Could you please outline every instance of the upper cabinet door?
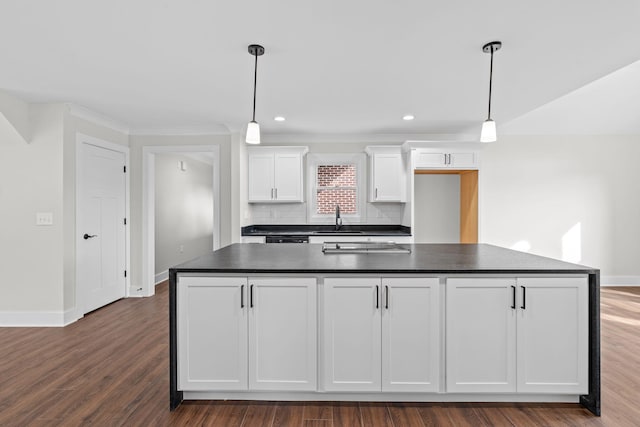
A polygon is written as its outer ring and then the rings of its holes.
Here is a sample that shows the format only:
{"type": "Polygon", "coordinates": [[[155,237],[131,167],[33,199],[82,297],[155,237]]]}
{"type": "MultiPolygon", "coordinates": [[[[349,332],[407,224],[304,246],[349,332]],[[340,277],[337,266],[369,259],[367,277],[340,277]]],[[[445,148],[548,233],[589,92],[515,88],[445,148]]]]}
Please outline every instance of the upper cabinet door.
{"type": "Polygon", "coordinates": [[[518,292],[519,296],[517,328],[518,372],[518,392],[545,393],[567,393],[584,394],[588,393],[588,285],[586,277],[579,278],[518,278],[518,292]]]}
{"type": "Polygon", "coordinates": [[[392,146],[368,146],[365,151],[369,154],[371,160],[370,165],[370,193],[369,200],[372,202],[406,202],[406,168],[400,147],[392,146]]]}
{"type": "Polygon", "coordinates": [[[274,169],[275,165],[273,152],[258,151],[256,152],[249,152],[248,163],[248,179],[249,187],[248,198],[250,202],[269,202],[273,201],[274,194],[274,169]]]}
{"type": "Polygon", "coordinates": [[[302,158],[301,153],[283,152],[280,153],[276,152],[275,155],[274,182],[275,200],[285,202],[299,202],[303,201],[303,181],[302,158]]]}
{"type": "Polygon", "coordinates": [[[250,147],[248,151],[248,202],[253,203],[298,202],[304,201],[303,180],[303,155],[308,151],[307,147],[250,147]]]}
{"type": "Polygon", "coordinates": [[[456,169],[471,170],[478,169],[479,165],[479,151],[467,150],[452,151],[445,149],[439,149],[431,148],[429,149],[416,149],[413,154],[414,158],[414,167],[417,169],[456,169]]]}

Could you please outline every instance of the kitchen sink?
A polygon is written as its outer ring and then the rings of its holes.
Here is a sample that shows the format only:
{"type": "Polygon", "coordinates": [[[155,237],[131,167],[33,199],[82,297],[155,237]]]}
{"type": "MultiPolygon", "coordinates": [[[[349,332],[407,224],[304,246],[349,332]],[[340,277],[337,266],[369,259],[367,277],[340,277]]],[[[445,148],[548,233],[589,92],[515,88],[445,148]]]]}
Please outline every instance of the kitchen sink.
{"type": "Polygon", "coordinates": [[[411,249],[400,245],[394,242],[368,242],[326,242],[323,244],[322,251],[325,254],[356,254],[379,253],[398,253],[407,254],[411,253],[411,249]]]}

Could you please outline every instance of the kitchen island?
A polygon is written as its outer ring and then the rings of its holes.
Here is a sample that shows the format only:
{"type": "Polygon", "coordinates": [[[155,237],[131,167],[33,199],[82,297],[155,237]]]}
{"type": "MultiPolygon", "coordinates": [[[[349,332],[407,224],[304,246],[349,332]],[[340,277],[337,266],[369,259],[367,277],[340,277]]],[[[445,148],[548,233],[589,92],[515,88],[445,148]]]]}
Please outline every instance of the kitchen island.
{"type": "Polygon", "coordinates": [[[315,400],[530,402],[579,402],[596,415],[600,414],[599,270],[485,244],[406,244],[409,253],[324,253],[318,244],[234,244],[170,269],[170,405],[173,410],[185,399],[315,400]]]}

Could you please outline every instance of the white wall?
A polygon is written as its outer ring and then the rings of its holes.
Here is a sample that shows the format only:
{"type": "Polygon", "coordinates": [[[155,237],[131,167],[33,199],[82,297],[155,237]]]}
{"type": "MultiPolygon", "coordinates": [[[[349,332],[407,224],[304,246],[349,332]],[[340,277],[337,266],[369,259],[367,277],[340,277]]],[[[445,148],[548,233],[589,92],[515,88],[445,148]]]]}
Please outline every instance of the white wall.
{"type": "Polygon", "coordinates": [[[481,241],[600,268],[604,283],[623,283],[626,276],[640,277],[640,172],[638,165],[640,157],[640,136],[502,136],[496,143],[488,144],[481,154],[481,170],[479,180],[479,232],[481,241]]]}
{"type": "Polygon", "coordinates": [[[415,243],[460,243],[460,175],[430,174],[416,174],[414,178],[414,227],[413,231],[415,243]]]}
{"type": "Polygon", "coordinates": [[[155,155],[155,274],[166,272],[170,267],[197,257],[212,251],[213,245],[213,165],[179,153],[160,153],[155,155]],[[185,171],[181,169],[179,162],[183,162],[185,171]]]}
{"type": "Polygon", "coordinates": [[[59,105],[32,105],[30,109],[31,143],[26,143],[15,131],[8,122],[0,121],[0,158],[3,162],[0,170],[0,269],[2,276],[0,283],[0,324],[10,324],[12,316],[18,324],[23,312],[41,312],[50,319],[62,315],[63,307],[63,107],[59,105]],[[35,226],[35,212],[51,212],[53,216],[53,226],[35,226]]]}

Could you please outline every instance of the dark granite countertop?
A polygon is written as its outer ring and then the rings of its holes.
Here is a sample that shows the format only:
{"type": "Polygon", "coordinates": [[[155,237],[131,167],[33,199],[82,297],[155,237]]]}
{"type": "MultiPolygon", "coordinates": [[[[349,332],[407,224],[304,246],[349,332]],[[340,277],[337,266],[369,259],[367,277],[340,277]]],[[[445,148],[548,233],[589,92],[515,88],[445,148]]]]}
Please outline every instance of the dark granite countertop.
{"type": "Polygon", "coordinates": [[[201,257],[172,268],[176,273],[193,272],[241,273],[387,273],[512,273],[591,274],[598,273],[598,269],[570,263],[486,244],[399,244],[412,250],[410,254],[323,254],[321,244],[290,244],[272,245],[250,244],[233,244],[201,257]]]}
{"type": "Polygon", "coordinates": [[[344,225],[340,227],[339,231],[336,231],[335,225],[328,225],[295,224],[291,225],[252,225],[241,228],[241,236],[263,236],[274,235],[297,236],[332,235],[362,235],[373,236],[377,235],[388,236],[411,236],[411,228],[406,226],[392,224],[373,225],[369,224],[357,225],[344,225]]]}

